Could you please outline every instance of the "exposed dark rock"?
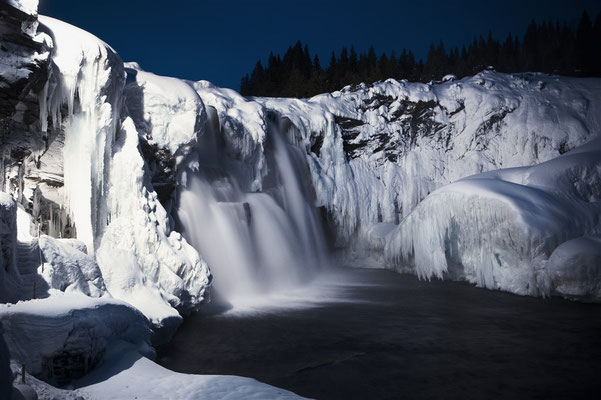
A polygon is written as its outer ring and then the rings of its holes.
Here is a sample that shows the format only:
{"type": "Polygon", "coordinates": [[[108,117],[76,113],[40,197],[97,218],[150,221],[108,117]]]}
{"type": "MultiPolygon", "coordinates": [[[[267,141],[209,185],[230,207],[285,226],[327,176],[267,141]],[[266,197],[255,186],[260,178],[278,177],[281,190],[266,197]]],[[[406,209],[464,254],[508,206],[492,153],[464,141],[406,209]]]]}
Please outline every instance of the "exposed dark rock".
{"type": "Polygon", "coordinates": [[[316,137],[314,142],[311,147],[311,152],[315,154],[319,157],[320,155],[320,151],[323,144],[323,135],[321,135],[316,137]]]}
{"type": "MultiPolygon", "coordinates": [[[[396,162],[401,154],[416,145],[418,137],[432,136],[444,130],[445,126],[435,120],[436,108],[440,108],[439,104],[433,100],[425,102],[421,101],[413,102],[401,99],[399,108],[389,116],[385,114],[381,115],[389,122],[400,122],[402,130],[392,134],[388,133],[373,134],[366,139],[356,140],[361,132],[360,128],[364,122],[348,118],[336,117],[336,121],[342,132],[344,150],[349,160],[356,158],[366,151],[377,152],[384,152],[384,156],[391,162],[396,162]]],[[[389,107],[394,101],[394,97],[377,95],[366,103],[371,108],[376,108],[382,105],[389,107]]]]}
{"type": "Polygon", "coordinates": [[[395,98],[391,96],[379,94],[375,94],[374,96],[365,103],[365,110],[370,109],[377,109],[382,106],[384,106],[389,107],[395,100],[395,98]]]}
{"type": "Polygon", "coordinates": [[[361,126],[365,124],[364,122],[356,119],[346,117],[334,116],[336,124],[344,131],[347,132],[354,132],[353,129],[354,128],[361,126]]]}
{"type": "Polygon", "coordinates": [[[82,377],[98,364],[101,358],[100,355],[94,358],[90,358],[89,354],[84,352],[72,352],[64,351],[64,352],[44,360],[43,364],[44,372],[38,377],[48,382],[53,383],[59,386],[63,386],[74,380],[82,377]]]}
{"type": "Polygon", "coordinates": [[[156,144],[151,144],[143,138],[140,138],[140,147],[144,158],[148,167],[152,185],[162,205],[167,208],[168,203],[172,198],[175,188],[176,181],[175,160],[172,154],[167,149],[161,148],[156,144]]]}

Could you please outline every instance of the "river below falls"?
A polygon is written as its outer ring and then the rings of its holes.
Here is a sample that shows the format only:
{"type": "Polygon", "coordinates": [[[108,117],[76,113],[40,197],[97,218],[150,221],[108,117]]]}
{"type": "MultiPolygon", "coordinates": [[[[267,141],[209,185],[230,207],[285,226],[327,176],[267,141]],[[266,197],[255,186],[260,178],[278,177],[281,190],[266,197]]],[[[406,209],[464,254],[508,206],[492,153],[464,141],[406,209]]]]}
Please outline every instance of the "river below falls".
{"type": "Polygon", "coordinates": [[[186,318],[173,340],[157,352],[160,365],[179,372],[201,374],[221,374],[247,376],[315,399],[469,399],[496,398],[519,399],[599,398],[601,394],[601,305],[583,304],[556,298],[546,299],[525,297],[477,288],[466,283],[439,281],[423,282],[415,277],[378,269],[344,269],[326,275],[308,288],[269,298],[266,304],[220,312],[205,310],[186,318]]]}

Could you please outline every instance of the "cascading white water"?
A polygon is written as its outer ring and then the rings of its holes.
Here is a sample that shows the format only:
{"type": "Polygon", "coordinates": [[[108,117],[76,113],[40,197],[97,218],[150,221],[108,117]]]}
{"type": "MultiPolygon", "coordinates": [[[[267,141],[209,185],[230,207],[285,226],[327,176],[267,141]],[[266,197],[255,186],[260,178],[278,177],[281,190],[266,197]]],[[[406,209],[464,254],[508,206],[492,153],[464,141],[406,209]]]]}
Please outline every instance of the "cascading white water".
{"type": "Polygon", "coordinates": [[[209,112],[209,126],[214,127],[203,135],[197,170],[187,172],[186,187],[180,194],[178,217],[183,227],[184,235],[206,260],[214,276],[213,286],[219,295],[236,306],[269,292],[287,289],[309,280],[325,264],[326,256],[323,233],[315,211],[311,189],[303,175],[309,173],[304,155],[296,148],[287,143],[285,137],[276,124],[270,123],[267,153],[269,169],[262,192],[249,192],[242,190],[244,179],[239,162],[228,158],[221,140],[216,116],[209,112]]]}

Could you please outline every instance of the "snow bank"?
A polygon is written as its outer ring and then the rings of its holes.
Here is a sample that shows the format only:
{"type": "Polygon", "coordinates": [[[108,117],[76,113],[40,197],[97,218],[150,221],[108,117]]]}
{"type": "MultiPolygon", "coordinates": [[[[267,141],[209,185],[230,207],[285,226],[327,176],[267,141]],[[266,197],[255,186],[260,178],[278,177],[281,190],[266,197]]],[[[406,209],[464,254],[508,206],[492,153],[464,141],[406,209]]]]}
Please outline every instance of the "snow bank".
{"type": "Polygon", "coordinates": [[[160,366],[135,352],[128,351],[127,346],[118,346],[110,350],[104,365],[91,373],[76,384],[78,392],[98,400],[120,398],[165,399],[215,400],[213,399],[234,400],[269,399],[278,400],[303,398],[291,392],[261,383],[253,379],[234,376],[198,375],[175,373],[160,366]]]}
{"type": "MultiPolygon", "coordinates": [[[[74,390],[62,389],[57,388],[43,381],[38,379],[26,372],[25,375],[25,384],[22,383],[21,376],[21,365],[12,361],[10,366],[14,377],[13,383],[14,391],[18,391],[23,396],[22,399],[58,400],[94,400],[87,396],[74,390]],[[35,391],[35,395],[31,393],[35,391]]],[[[13,394],[13,399],[20,398],[13,394]]]]}
{"type": "Polygon", "coordinates": [[[601,138],[595,140],[571,152],[536,166],[497,170],[472,176],[442,187],[431,194],[390,234],[385,256],[401,271],[415,271],[421,278],[442,277],[464,279],[490,289],[500,289],[523,295],[548,295],[553,292],[598,298],[598,277],[601,272],[601,264],[594,264],[599,253],[591,250],[596,240],[579,238],[589,234],[598,235],[601,231],[601,138]]]}
{"type": "Polygon", "coordinates": [[[109,341],[120,340],[130,343],[145,354],[152,355],[154,351],[149,347],[151,330],[147,320],[137,311],[125,303],[115,300],[93,298],[77,294],[70,294],[55,292],[51,297],[12,304],[0,304],[0,321],[4,327],[4,337],[10,350],[11,358],[25,365],[28,372],[44,379],[62,384],[82,375],[98,363],[109,346],[109,341]]]}

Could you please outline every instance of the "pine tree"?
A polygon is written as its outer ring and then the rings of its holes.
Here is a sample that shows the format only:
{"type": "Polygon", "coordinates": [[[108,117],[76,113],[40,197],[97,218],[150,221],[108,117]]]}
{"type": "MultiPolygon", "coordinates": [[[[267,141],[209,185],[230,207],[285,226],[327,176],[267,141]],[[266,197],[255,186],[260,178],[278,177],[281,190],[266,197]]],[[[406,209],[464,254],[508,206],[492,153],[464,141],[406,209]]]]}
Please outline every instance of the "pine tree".
{"type": "Polygon", "coordinates": [[[502,43],[495,39],[490,31],[485,38],[479,34],[467,45],[452,48],[447,54],[443,41],[430,45],[426,61],[416,59],[411,50],[403,49],[398,58],[394,51],[377,55],[372,45],[367,52],[358,53],[352,45],[349,51],[346,47],[342,48],[338,57],[332,51],[329,65],[324,70],[317,55],[312,58],[308,45],[297,42],[288,48],[283,57],[269,53],[267,68],[259,60],[252,71],[241,79],[240,90],[243,95],[278,96],[309,96],[319,93],[337,90],[348,84],[369,83],[393,77],[424,82],[441,79],[445,74],[452,73],[460,77],[474,74],[491,65],[500,72],[524,72],[531,71],[580,76],[601,76],[601,12],[592,23],[588,14],[584,11],[575,30],[565,23],[543,21],[539,25],[532,19],[522,39],[510,33],[502,43]]]}
{"type": "Polygon", "coordinates": [[[591,61],[592,69],[591,76],[601,76],[601,11],[597,16],[594,23],[593,27],[591,49],[592,47],[591,61]]]}
{"type": "Polygon", "coordinates": [[[592,72],[592,56],[593,52],[600,52],[599,48],[595,49],[591,48],[593,35],[593,27],[588,13],[584,11],[577,28],[576,37],[576,59],[577,61],[576,68],[578,75],[587,76],[592,72]]]}

